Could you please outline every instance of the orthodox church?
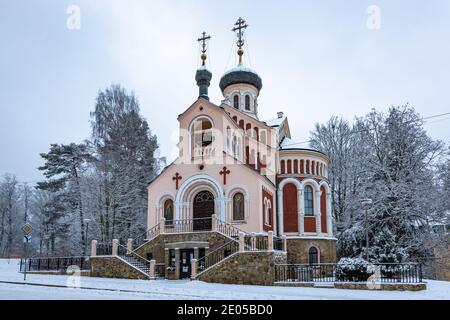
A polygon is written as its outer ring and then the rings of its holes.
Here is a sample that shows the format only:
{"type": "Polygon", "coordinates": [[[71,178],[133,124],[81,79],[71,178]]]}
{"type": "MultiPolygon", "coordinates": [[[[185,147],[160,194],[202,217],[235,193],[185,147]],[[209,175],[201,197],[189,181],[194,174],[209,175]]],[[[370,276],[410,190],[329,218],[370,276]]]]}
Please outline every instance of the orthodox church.
{"type": "Polygon", "coordinates": [[[195,78],[199,89],[199,98],[178,116],[180,136],[178,144],[179,157],[148,185],[148,230],[142,239],[134,239],[133,245],[128,246],[137,256],[156,263],[156,267],[167,279],[195,278],[207,281],[231,283],[263,283],[247,280],[257,276],[250,274],[246,280],[236,280],[236,265],[241,265],[241,270],[266,270],[264,265],[259,269],[260,263],[305,264],[333,263],[336,259],[336,239],[333,235],[333,222],[331,212],[331,198],[328,177],[330,161],[326,155],[316,150],[296,148],[291,139],[289,119],[280,111],[273,119],[261,120],[258,114],[258,100],[264,83],[255,71],[243,65],[246,23],[241,17],[232,29],[236,34],[239,64],[224,74],[220,80],[220,86],[224,99],[218,104],[211,102],[207,94],[213,74],[206,68],[208,36],[204,32],[200,40],[202,66],[197,70],[195,78]],[[276,257],[256,256],[254,260],[241,257],[238,253],[254,253],[258,252],[277,252],[276,257]]]}

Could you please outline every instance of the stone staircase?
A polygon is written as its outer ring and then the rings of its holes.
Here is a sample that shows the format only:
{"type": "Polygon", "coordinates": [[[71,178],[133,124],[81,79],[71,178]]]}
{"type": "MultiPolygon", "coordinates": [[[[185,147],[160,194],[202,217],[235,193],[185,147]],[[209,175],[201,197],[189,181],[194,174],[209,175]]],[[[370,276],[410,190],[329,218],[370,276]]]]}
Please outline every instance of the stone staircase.
{"type": "Polygon", "coordinates": [[[150,268],[149,264],[146,263],[141,260],[134,257],[125,255],[126,256],[118,256],[129,264],[143,273],[149,276],[150,268]]]}

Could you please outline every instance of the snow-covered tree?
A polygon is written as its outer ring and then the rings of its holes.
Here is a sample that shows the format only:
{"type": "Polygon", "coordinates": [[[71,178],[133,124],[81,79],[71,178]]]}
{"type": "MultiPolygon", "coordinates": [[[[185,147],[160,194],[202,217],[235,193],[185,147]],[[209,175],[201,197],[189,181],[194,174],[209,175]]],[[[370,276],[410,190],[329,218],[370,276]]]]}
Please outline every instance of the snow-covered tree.
{"type": "MultiPolygon", "coordinates": [[[[85,231],[85,212],[83,204],[82,185],[82,177],[83,173],[86,169],[86,163],[91,157],[85,144],[77,144],[73,143],[68,145],[52,144],[49,153],[41,153],[41,157],[45,160],[45,164],[39,168],[47,179],[46,181],[37,183],[38,189],[54,192],[59,197],[63,197],[67,201],[65,208],[77,215],[77,230],[80,237],[80,251],[87,246],[85,231]]],[[[55,202],[52,206],[57,208],[57,210],[63,210],[55,202]]]]}

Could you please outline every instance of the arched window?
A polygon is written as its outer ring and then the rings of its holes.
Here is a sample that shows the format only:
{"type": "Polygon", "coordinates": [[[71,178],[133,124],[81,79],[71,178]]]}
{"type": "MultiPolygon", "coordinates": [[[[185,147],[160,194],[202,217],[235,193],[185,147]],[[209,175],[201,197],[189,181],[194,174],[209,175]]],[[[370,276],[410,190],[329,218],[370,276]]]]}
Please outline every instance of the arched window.
{"type": "Polygon", "coordinates": [[[173,225],[174,215],[174,207],[173,200],[169,199],[165,201],[164,206],[164,217],[166,221],[166,225],[173,225]]]}
{"type": "Polygon", "coordinates": [[[192,133],[192,145],[194,149],[194,156],[202,156],[207,154],[204,149],[212,145],[213,141],[213,127],[211,122],[207,119],[202,118],[195,121],[193,126],[192,133]]]}
{"type": "Polygon", "coordinates": [[[245,219],[245,199],[243,194],[241,193],[236,193],[233,197],[233,220],[236,221],[244,221],[245,219]]]}
{"type": "Polygon", "coordinates": [[[250,105],[250,97],[251,96],[247,95],[245,97],[245,110],[249,111],[251,110],[250,105]]]}
{"type": "Polygon", "coordinates": [[[311,247],[309,250],[308,254],[309,258],[309,264],[311,265],[315,265],[319,263],[319,253],[317,248],[315,247],[311,247]]]}
{"type": "Polygon", "coordinates": [[[234,95],[233,101],[233,105],[235,109],[239,109],[239,97],[238,95],[234,95]]]}
{"type": "Polygon", "coordinates": [[[304,206],[305,216],[314,216],[314,207],[313,194],[313,190],[311,186],[306,186],[304,189],[304,206]]]}
{"type": "Polygon", "coordinates": [[[270,225],[270,217],[271,201],[267,199],[266,198],[265,205],[265,212],[264,217],[265,223],[266,225],[270,225]]]}

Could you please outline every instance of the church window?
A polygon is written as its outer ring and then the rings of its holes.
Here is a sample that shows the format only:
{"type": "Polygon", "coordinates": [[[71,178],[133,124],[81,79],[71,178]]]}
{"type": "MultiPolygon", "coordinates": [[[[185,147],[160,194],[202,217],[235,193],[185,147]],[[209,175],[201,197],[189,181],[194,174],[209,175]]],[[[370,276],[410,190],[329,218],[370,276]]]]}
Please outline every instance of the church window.
{"type": "Polygon", "coordinates": [[[271,204],[270,200],[266,199],[265,208],[265,213],[264,217],[265,223],[266,225],[270,225],[270,214],[271,204]]]}
{"type": "Polygon", "coordinates": [[[233,99],[234,99],[233,101],[233,105],[235,109],[239,109],[239,95],[235,95],[233,99]]]}
{"type": "Polygon", "coordinates": [[[165,201],[164,206],[164,217],[166,221],[166,225],[171,225],[173,224],[174,216],[174,207],[173,200],[169,199],[165,201]]]}
{"type": "Polygon", "coordinates": [[[233,198],[233,220],[236,221],[241,221],[245,220],[245,207],[244,200],[245,202],[244,195],[241,193],[236,193],[233,198]]]}
{"type": "Polygon", "coordinates": [[[193,129],[193,142],[195,148],[203,148],[207,147],[211,145],[213,141],[212,128],[212,124],[209,120],[205,119],[200,119],[195,121],[193,129]]]}
{"type": "Polygon", "coordinates": [[[313,194],[313,190],[311,186],[306,186],[304,189],[304,202],[305,216],[313,216],[314,214],[314,207],[313,194]]]}
{"type": "Polygon", "coordinates": [[[249,111],[251,110],[250,105],[250,97],[251,96],[247,95],[245,97],[245,110],[249,111]]]}
{"type": "Polygon", "coordinates": [[[308,254],[309,260],[309,264],[311,265],[315,265],[319,263],[319,256],[318,249],[315,247],[311,247],[309,250],[308,254]]]}

